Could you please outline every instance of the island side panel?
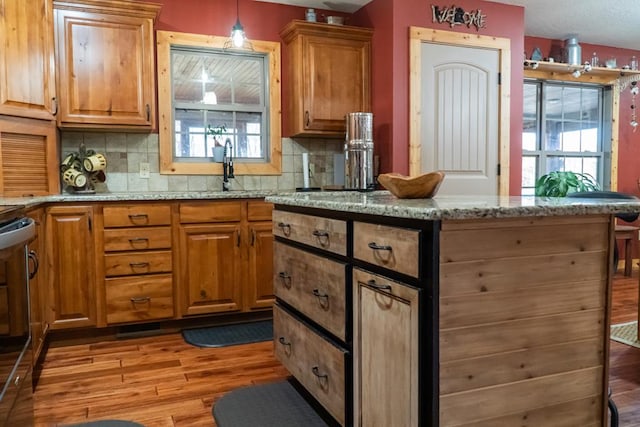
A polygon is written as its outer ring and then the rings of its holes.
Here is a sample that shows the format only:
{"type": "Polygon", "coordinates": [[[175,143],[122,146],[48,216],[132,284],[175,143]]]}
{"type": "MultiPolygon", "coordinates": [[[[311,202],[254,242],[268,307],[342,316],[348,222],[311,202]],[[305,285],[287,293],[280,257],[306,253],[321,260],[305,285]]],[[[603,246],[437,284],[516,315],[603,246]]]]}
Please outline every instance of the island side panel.
{"type": "Polygon", "coordinates": [[[613,221],[609,215],[550,217],[443,221],[440,234],[439,324],[440,392],[440,426],[510,426],[523,424],[535,426],[603,426],[606,419],[610,293],[610,273],[613,221]]]}

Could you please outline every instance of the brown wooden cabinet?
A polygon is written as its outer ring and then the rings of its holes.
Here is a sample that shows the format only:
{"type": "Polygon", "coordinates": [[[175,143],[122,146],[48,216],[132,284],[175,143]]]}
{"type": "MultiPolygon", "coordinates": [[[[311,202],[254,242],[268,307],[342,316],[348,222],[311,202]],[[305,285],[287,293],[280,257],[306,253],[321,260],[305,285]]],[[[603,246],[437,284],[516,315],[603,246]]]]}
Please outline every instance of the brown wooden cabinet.
{"type": "Polygon", "coordinates": [[[58,124],[64,128],[123,128],[149,130],[155,126],[155,85],[153,23],[159,9],[159,4],[118,0],[84,0],[62,1],[54,0],[55,34],[59,103],[58,124]]]}
{"type": "Polygon", "coordinates": [[[419,425],[418,408],[418,368],[419,348],[419,290],[357,268],[353,271],[354,363],[354,426],[393,425],[410,427],[419,425]]]}
{"type": "Polygon", "coordinates": [[[30,321],[32,337],[33,361],[35,366],[41,353],[49,327],[44,315],[45,293],[46,275],[46,269],[40,268],[39,263],[44,261],[45,249],[44,229],[45,221],[45,216],[44,209],[40,208],[27,212],[27,216],[33,219],[36,225],[36,238],[29,243],[29,282],[30,304],[30,321]]]}
{"type": "Polygon", "coordinates": [[[41,119],[53,120],[56,109],[54,53],[52,5],[52,0],[0,0],[0,77],[0,115],[7,115],[41,119]]]}
{"type": "Polygon", "coordinates": [[[294,20],[283,29],[280,34],[285,44],[285,80],[289,93],[283,116],[286,136],[344,137],[346,124],[346,116],[348,112],[371,111],[371,82],[370,71],[372,30],[358,27],[333,25],[294,20]]]}
{"type": "Polygon", "coordinates": [[[53,206],[46,209],[46,258],[47,282],[45,316],[52,330],[79,327],[93,327],[97,325],[97,294],[96,290],[93,221],[93,206],[53,206]]]}
{"type": "Polygon", "coordinates": [[[60,192],[60,178],[56,126],[54,121],[50,121],[0,116],[0,195],[7,197],[19,197],[55,194],[60,192]]]}
{"type": "Polygon", "coordinates": [[[250,310],[271,308],[275,299],[273,283],[273,252],[272,213],[273,205],[260,200],[247,201],[248,237],[249,241],[248,248],[248,276],[245,289],[246,298],[245,307],[250,310]]]}
{"type": "Polygon", "coordinates": [[[102,253],[98,261],[99,275],[104,284],[106,324],[129,323],[151,321],[166,318],[172,318],[174,314],[171,215],[171,204],[162,204],[129,203],[104,206],[97,222],[102,232],[100,246],[102,253]]]}
{"type": "Polygon", "coordinates": [[[256,200],[242,201],[199,202],[181,203],[179,209],[179,250],[178,277],[181,313],[185,316],[236,311],[247,311],[270,308],[273,301],[272,266],[271,204],[256,200]]]}

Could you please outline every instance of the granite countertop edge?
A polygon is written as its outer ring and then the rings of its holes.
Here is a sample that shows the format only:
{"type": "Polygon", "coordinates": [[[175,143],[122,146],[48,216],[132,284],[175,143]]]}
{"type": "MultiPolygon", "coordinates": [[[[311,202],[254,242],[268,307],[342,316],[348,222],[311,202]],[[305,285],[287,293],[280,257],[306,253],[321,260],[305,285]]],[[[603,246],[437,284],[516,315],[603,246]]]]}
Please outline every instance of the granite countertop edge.
{"type": "Polygon", "coordinates": [[[471,196],[454,196],[436,197],[432,199],[398,199],[385,190],[367,193],[354,193],[336,192],[280,194],[266,197],[266,201],[279,205],[321,209],[360,214],[424,220],[457,220],[491,218],[541,217],[549,216],[595,215],[640,212],[640,200],[601,199],[551,198],[528,196],[493,197],[471,196]]]}
{"type": "Polygon", "coordinates": [[[442,220],[526,217],[611,214],[635,212],[640,212],[640,200],[559,198],[544,198],[529,196],[494,197],[476,196],[437,196],[431,199],[398,199],[387,191],[360,192],[346,191],[300,192],[279,190],[237,190],[229,192],[213,191],[141,192],[80,194],[66,193],[55,195],[18,198],[0,198],[0,205],[21,205],[32,208],[49,203],[117,202],[205,200],[262,199],[275,204],[337,211],[350,213],[424,220],[442,220]]]}
{"type": "Polygon", "coordinates": [[[52,203],[73,203],[98,202],[124,202],[147,201],[167,201],[190,200],[223,200],[264,198],[268,196],[278,194],[278,192],[273,190],[235,190],[230,192],[216,191],[207,191],[165,192],[161,191],[155,192],[133,192],[81,194],[67,193],[43,196],[23,197],[14,197],[0,198],[0,206],[13,205],[22,205],[29,209],[43,204],[52,203]]]}

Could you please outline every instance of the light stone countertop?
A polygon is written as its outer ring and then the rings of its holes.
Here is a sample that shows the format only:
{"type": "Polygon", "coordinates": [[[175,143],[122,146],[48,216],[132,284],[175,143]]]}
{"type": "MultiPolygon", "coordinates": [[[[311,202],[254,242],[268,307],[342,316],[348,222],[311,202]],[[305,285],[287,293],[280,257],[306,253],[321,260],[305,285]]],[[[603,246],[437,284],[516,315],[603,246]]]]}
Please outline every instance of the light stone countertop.
{"type": "Polygon", "coordinates": [[[640,212],[640,200],[600,199],[558,198],[543,198],[531,196],[493,197],[469,196],[437,196],[432,199],[399,199],[386,191],[364,192],[335,192],[293,193],[267,196],[266,201],[276,204],[301,207],[316,208],[345,212],[424,220],[443,220],[545,216],[608,214],[640,212]]]}
{"type": "Polygon", "coordinates": [[[118,202],[141,201],[164,201],[187,200],[214,200],[237,199],[263,198],[267,196],[277,194],[275,190],[238,190],[225,192],[221,191],[203,192],[196,191],[184,192],[143,192],[137,193],[133,192],[111,193],[80,194],[66,193],[55,195],[33,197],[17,198],[0,198],[0,206],[13,205],[23,205],[28,208],[47,203],[73,203],[77,204],[87,202],[118,202]]]}

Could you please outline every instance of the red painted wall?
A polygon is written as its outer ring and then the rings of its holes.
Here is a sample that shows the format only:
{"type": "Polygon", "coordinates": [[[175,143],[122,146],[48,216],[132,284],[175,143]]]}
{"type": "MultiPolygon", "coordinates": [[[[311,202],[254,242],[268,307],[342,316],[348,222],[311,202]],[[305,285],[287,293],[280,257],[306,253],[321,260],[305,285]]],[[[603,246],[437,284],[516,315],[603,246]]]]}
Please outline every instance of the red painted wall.
{"type": "MultiPolygon", "coordinates": [[[[486,28],[478,30],[459,25],[452,29],[448,25],[432,23],[431,2],[416,0],[395,1],[391,0],[374,0],[354,14],[353,22],[359,25],[375,28],[373,52],[373,106],[376,150],[381,157],[381,172],[389,172],[408,173],[409,101],[409,42],[408,35],[410,26],[415,26],[474,34],[507,38],[511,40],[511,101],[510,110],[511,120],[510,143],[510,194],[520,194],[521,176],[522,82],[522,58],[524,34],[524,8],[517,6],[512,6],[484,1],[462,0],[455,3],[465,10],[481,9],[482,13],[486,15],[486,28]]],[[[450,6],[450,2],[433,5],[450,6]]]]}

